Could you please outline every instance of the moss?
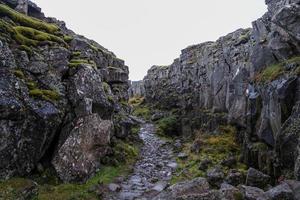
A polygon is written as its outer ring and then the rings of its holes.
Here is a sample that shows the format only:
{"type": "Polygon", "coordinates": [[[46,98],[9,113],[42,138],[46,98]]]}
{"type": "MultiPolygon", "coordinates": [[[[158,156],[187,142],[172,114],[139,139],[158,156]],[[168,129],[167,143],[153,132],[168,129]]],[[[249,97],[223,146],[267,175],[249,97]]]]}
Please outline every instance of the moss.
{"type": "MultiPolygon", "coordinates": [[[[212,163],[208,167],[210,168],[221,163],[225,159],[229,156],[234,156],[238,158],[240,154],[240,147],[236,141],[235,134],[236,136],[236,131],[234,127],[227,126],[220,127],[218,133],[205,133],[199,130],[196,134],[194,141],[188,141],[183,144],[183,152],[189,156],[186,160],[176,159],[179,166],[172,178],[171,182],[176,183],[181,181],[190,180],[197,177],[205,177],[206,171],[199,170],[199,165],[202,160],[209,159],[212,163]],[[191,148],[194,142],[195,141],[200,141],[200,153],[191,152],[191,148]]],[[[244,172],[247,168],[247,166],[239,162],[233,167],[239,171],[244,172]]],[[[226,174],[230,168],[224,166],[222,169],[226,174]]]]}
{"type": "Polygon", "coordinates": [[[64,35],[63,38],[64,41],[68,43],[70,43],[73,39],[73,37],[68,35],[64,35]]]}
{"type": "Polygon", "coordinates": [[[14,70],[13,72],[15,76],[21,79],[25,79],[25,75],[24,75],[23,71],[19,70],[14,70]]]}
{"type": "Polygon", "coordinates": [[[104,92],[107,94],[109,93],[110,89],[110,85],[108,83],[104,82],[102,84],[104,92]]]}
{"type": "Polygon", "coordinates": [[[237,191],[236,193],[235,191],[233,195],[234,199],[232,200],[243,200],[244,198],[243,194],[241,192],[237,191]]]}
{"type": "Polygon", "coordinates": [[[19,44],[30,46],[36,46],[41,42],[53,42],[66,45],[67,47],[67,45],[64,41],[64,40],[57,36],[44,32],[28,27],[21,26],[17,26],[12,28],[16,31],[15,32],[14,37],[19,44]]]}
{"type": "Polygon", "coordinates": [[[33,89],[29,91],[29,95],[35,98],[39,98],[49,101],[53,101],[53,100],[55,101],[60,99],[60,95],[55,91],[51,90],[35,89],[33,89]]]}
{"type": "Polygon", "coordinates": [[[261,142],[257,142],[252,145],[252,149],[256,151],[261,151],[259,152],[263,151],[267,151],[268,150],[268,146],[265,144],[261,142]]]}
{"type": "Polygon", "coordinates": [[[112,103],[114,103],[114,98],[111,96],[107,96],[107,99],[112,103]]]}
{"type": "Polygon", "coordinates": [[[31,81],[27,81],[26,84],[29,89],[32,90],[37,88],[37,84],[35,82],[31,81]]]}
{"type": "Polygon", "coordinates": [[[35,195],[33,191],[33,194],[32,192],[36,187],[36,186],[31,180],[20,178],[12,178],[12,179],[5,181],[1,181],[0,184],[0,199],[11,200],[19,199],[23,199],[25,196],[26,194],[27,199],[30,199],[35,195]]]}
{"type": "Polygon", "coordinates": [[[42,30],[52,34],[58,31],[59,31],[59,29],[56,25],[47,23],[42,21],[35,18],[30,17],[16,11],[3,4],[0,4],[0,16],[3,17],[8,17],[13,20],[13,21],[22,25],[23,26],[29,27],[33,28],[37,30],[42,30]]]}
{"type": "Polygon", "coordinates": [[[149,120],[151,116],[151,113],[149,107],[145,106],[141,106],[134,108],[133,115],[144,118],[144,119],[149,120]]]}
{"type": "Polygon", "coordinates": [[[95,62],[91,60],[79,59],[74,59],[70,60],[70,61],[68,65],[70,68],[76,68],[80,66],[81,65],[86,64],[93,65],[91,66],[96,67],[96,63],[95,62]]]}
{"type": "Polygon", "coordinates": [[[77,57],[78,57],[82,54],[81,53],[80,51],[76,51],[72,52],[72,58],[77,57]]]}
{"type": "Polygon", "coordinates": [[[139,133],[140,129],[140,127],[138,126],[133,127],[131,128],[131,132],[132,134],[137,135],[139,133]]]}
{"type": "Polygon", "coordinates": [[[276,79],[280,76],[284,74],[299,75],[300,73],[300,56],[296,56],[298,57],[293,57],[285,61],[269,66],[263,70],[263,71],[256,75],[256,81],[259,83],[264,83],[272,81],[276,79]],[[290,72],[288,71],[290,70],[285,69],[285,65],[295,64],[299,67],[297,67],[290,72]]]}
{"type": "Polygon", "coordinates": [[[129,104],[130,105],[134,107],[138,106],[144,103],[145,98],[143,97],[137,97],[139,96],[130,98],[128,102],[129,104]]]}
{"type": "Polygon", "coordinates": [[[25,45],[21,45],[20,47],[19,45],[19,50],[24,51],[25,51],[30,55],[32,55],[33,51],[32,50],[29,46],[25,45]]]}
{"type": "Polygon", "coordinates": [[[272,81],[279,77],[279,76],[283,74],[283,67],[279,64],[275,64],[277,65],[272,65],[263,70],[257,77],[256,80],[259,82],[267,82],[272,81]]]}

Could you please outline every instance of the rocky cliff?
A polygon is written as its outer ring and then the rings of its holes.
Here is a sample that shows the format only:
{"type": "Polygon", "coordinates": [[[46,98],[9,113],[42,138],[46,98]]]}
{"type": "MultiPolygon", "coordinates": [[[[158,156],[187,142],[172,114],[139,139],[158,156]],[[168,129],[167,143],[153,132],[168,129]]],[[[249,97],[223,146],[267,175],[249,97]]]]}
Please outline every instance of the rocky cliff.
{"type": "Polygon", "coordinates": [[[300,162],[299,102],[300,39],[299,35],[300,29],[300,0],[267,0],[268,12],[261,18],[255,21],[251,29],[241,29],[222,37],[216,41],[194,45],[182,50],[180,57],[176,59],[171,66],[153,66],[144,79],[146,101],[162,109],[178,109],[180,113],[181,130],[184,135],[190,135],[195,130],[200,128],[208,130],[217,128],[218,125],[231,123],[235,125],[239,131],[238,137],[243,147],[243,154],[242,158],[248,165],[259,169],[275,177],[282,175],[292,178],[300,179],[300,162]]]}
{"type": "Polygon", "coordinates": [[[131,81],[130,84],[128,92],[129,96],[129,97],[133,98],[131,97],[140,97],[145,96],[145,91],[144,82],[142,81],[131,81]]]}
{"type": "Polygon", "coordinates": [[[73,32],[66,27],[65,23],[54,18],[46,18],[39,7],[27,0],[0,0],[0,123],[0,178],[4,179],[18,175],[26,175],[30,173],[38,166],[45,166],[51,163],[62,180],[68,182],[82,182],[94,174],[100,167],[100,161],[109,151],[111,142],[116,138],[125,138],[129,132],[133,122],[128,116],[128,108],[125,103],[128,99],[128,68],[121,59],[117,58],[114,54],[95,42],[73,32]]]}

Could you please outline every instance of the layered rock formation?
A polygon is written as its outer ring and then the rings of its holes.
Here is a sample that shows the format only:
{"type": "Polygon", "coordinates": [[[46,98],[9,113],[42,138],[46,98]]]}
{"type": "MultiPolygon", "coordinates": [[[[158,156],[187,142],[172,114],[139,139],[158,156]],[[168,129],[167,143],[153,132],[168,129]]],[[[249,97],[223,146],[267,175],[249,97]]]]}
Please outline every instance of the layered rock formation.
{"type": "Polygon", "coordinates": [[[145,91],[144,82],[142,81],[131,81],[130,84],[129,91],[128,89],[129,97],[141,97],[145,96],[145,91]]]}
{"type": "Polygon", "coordinates": [[[197,45],[191,46],[183,50],[179,58],[170,66],[152,66],[144,80],[146,101],[164,109],[172,109],[177,108],[181,113],[182,134],[190,135],[194,129],[204,128],[209,129],[217,128],[216,125],[231,123],[236,125],[239,130],[239,139],[243,147],[243,159],[249,165],[276,177],[282,174],[299,179],[300,159],[299,151],[300,147],[299,142],[300,135],[299,124],[299,92],[300,40],[299,36],[300,10],[300,2],[296,0],[267,0],[268,12],[261,18],[253,23],[253,29],[241,29],[222,37],[215,42],[208,42],[197,45]]]}
{"type": "Polygon", "coordinates": [[[2,0],[0,6],[0,116],[0,178],[5,179],[17,175],[26,175],[36,168],[38,163],[47,164],[52,163],[62,180],[82,182],[91,176],[100,166],[100,160],[106,153],[109,148],[110,140],[121,135],[123,139],[128,133],[133,122],[127,115],[127,106],[123,103],[128,101],[128,67],[118,58],[114,54],[95,42],[79,35],[66,28],[65,23],[52,18],[46,18],[39,7],[29,1],[2,0]]]}

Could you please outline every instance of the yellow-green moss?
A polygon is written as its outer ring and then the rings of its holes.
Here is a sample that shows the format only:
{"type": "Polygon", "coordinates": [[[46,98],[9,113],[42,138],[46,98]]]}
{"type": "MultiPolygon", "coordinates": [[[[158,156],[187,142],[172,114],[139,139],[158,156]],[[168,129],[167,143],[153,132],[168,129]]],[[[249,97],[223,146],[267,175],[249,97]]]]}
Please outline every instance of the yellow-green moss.
{"type": "Polygon", "coordinates": [[[149,108],[150,107],[148,107],[144,105],[145,106],[141,106],[134,108],[133,115],[144,118],[144,119],[149,120],[151,116],[151,112],[149,108]]]}
{"type": "Polygon", "coordinates": [[[145,101],[144,97],[137,97],[139,96],[130,98],[128,102],[129,104],[130,105],[134,107],[141,105],[143,102],[144,104],[144,99],[145,101]]]}
{"type": "Polygon", "coordinates": [[[68,43],[70,43],[73,39],[73,37],[68,35],[64,35],[63,38],[64,41],[68,43]]]}
{"type": "Polygon", "coordinates": [[[42,30],[52,34],[58,31],[59,31],[59,29],[56,25],[44,22],[35,18],[30,17],[16,11],[3,4],[0,4],[0,16],[3,17],[8,17],[13,20],[13,21],[22,25],[23,26],[29,27],[33,28],[37,30],[42,30]]]}
{"type": "Polygon", "coordinates": [[[102,84],[104,92],[107,94],[109,93],[110,89],[110,85],[108,83],[104,82],[102,84]]]}
{"type": "Polygon", "coordinates": [[[256,75],[256,81],[260,83],[263,83],[272,81],[284,74],[299,75],[300,73],[300,56],[296,56],[298,57],[293,57],[285,61],[269,66],[263,70],[263,71],[256,75]],[[298,65],[298,67],[290,72],[289,70],[285,69],[285,66],[293,63],[297,65],[298,65]]]}
{"type": "Polygon", "coordinates": [[[14,37],[19,44],[30,46],[36,46],[41,42],[54,42],[66,45],[66,44],[64,41],[64,40],[57,36],[44,32],[28,27],[21,26],[17,26],[12,28],[16,31],[15,32],[14,37]]]}
{"type": "Polygon", "coordinates": [[[75,68],[79,67],[79,66],[84,64],[88,64],[94,67],[96,67],[96,63],[92,60],[78,59],[74,59],[70,60],[70,61],[68,65],[70,68],[75,68]]]}
{"type": "Polygon", "coordinates": [[[14,70],[13,72],[15,76],[21,79],[25,79],[25,76],[22,70],[14,70]]]}
{"type": "Polygon", "coordinates": [[[26,51],[30,56],[33,52],[32,49],[28,46],[24,45],[20,45],[22,46],[19,46],[19,50],[24,51],[26,51]]]}
{"type": "Polygon", "coordinates": [[[51,90],[35,89],[33,89],[29,91],[29,95],[35,98],[41,98],[48,101],[58,100],[60,99],[60,95],[55,91],[51,90]]]}
{"type": "MultiPolygon", "coordinates": [[[[193,146],[194,141],[187,141],[185,144],[184,142],[182,151],[188,155],[188,157],[186,160],[176,159],[179,166],[172,178],[171,182],[174,184],[181,181],[190,180],[197,177],[201,177],[205,176],[206,171],[199,170],[199,166],[200,162],[208,158],[212,163],[209,167],[210,168],[220,163],[229,156],[235,156],[237,159],[240,154],[240,147],[236,141],[235,134],[236,136],[236,131],[234,127],[230,126],[221,126],[217,134],[208,133],[204,133],[200,131],[196,133],[195,141],[200,141],[200,153],[195,153],[190,151],[192,144],[193,146]]],[[[243,172],[248,168],[243,164],[238,161],[234,168],[242,172],[243,172]]],[[[227,167],[223,167],[223,172],[227,173],[229,169],[227,167]]]]}
{"type": "Polygon", "coordinates": [[[72,58],[77,57],[78,57],[82,54],[81,53],[80,51],[76,51],[72,52],[72,58]]]}

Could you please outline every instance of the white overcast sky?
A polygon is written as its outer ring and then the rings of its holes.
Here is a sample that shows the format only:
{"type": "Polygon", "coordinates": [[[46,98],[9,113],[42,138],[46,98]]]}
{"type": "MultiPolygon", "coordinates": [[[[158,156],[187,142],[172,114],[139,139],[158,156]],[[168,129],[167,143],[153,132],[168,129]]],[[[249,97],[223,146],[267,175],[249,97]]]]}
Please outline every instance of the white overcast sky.
{"type": "Polygon", "coordinates": [[[213,41],[239,28],[246,28],[251,27],[251,22],[262,16],[267,10],[263,0],[84,0],[32,0],[39,5],[47,16],[55,17],[66,22],[68,27],[74,31],[96,41],[103,46],[113,52],[120,58],[124,59],[130,70],[130,80],[139,80],[143,78],[149,68],[153,65],[167,65],[172,63],[174,59],[178,57],[182,49],[190,45],[208,41],[213,41]]]}

